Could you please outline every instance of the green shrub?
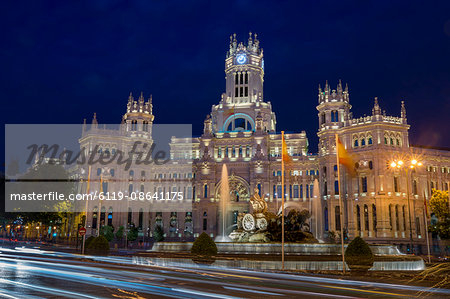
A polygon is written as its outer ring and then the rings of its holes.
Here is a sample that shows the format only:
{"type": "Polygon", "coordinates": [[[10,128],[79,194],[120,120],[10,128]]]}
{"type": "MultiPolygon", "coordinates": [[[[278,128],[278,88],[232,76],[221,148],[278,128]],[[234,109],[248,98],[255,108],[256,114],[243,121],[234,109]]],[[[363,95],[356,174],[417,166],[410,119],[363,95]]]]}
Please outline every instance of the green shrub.
{"type": "Polygon", "coordinates": [[[114,232],[113,234],[114,228],[111,226],[102,226],[100,230],[100,235],[103,235],[108,241],[112,241],[114,237],[114,232]]]}
{"type": "Polygon", "coordinates": [[[121,240],[123,239],[124,231],[124,226],[120,226],[116,232],[115,235],[116,239],[121,240]]]}
{"type": "Polygon", "coordinates": [[[191,254],[201,256],[208,256],[208,257],[217,255],[217,247],[215,243],[209,235],[204,232],[203,232],[194,242],[191,249],[191,254]]]}
{"type": "Polygon", "coordinates": [[[164,233],[163,229],[160,225],[156,225],[153,235],[155,242],[159,242],[164,241],[164,233]]]}
{"type": "Polygon", "coordinates": [[[90,242],[88,248],[87,246],[88,251],[90,254],[107,255],[109,252],[109,243],[107,239],[103,236],[101,235],[97,237],[91,242],[90,242]]]}
{"type": "Polygon", "coordinates": [[[90,244],[94,241],[95,237],[93,236],[91,236],[85,240],[85,248],[88,248],[90,244]]]}
{"type": "Polygon", "coordinates": [[[138,237],[138,228],[135,227],[134,224],[131,224],[130,228],[127,234],[127,240],[130,241],[135,241],[138,237]]]}
{"type": "Polygon", "coordinates": [[[366,271],[370,269],[373,265],[374,261],[374,256],[369,246],[363,239],[358,236],[347,246],[345,253],[345,261],[351,270],[362,271],[366,271]]]}

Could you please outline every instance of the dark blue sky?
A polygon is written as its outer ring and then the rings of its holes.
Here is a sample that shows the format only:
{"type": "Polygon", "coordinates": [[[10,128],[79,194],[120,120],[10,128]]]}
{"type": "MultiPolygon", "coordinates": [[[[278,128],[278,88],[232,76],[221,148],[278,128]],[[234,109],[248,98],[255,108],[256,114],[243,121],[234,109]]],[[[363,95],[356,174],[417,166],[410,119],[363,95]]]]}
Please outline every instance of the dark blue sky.
{"type": "Polygon", "coordinates": [[[204,118],[224,90],[224,61],[230,34],[237,33],[239,40],[246,40],[249,31],[258,33],[265,56],[265,101],[271,101],[278,120],[277,130],[298,131],[307,130],[312,152],[317,152],[317,87],[328,79],[334,88],[339,78],[349,85],[353,116],[370,115],[374,97],[378,96],[381,107],[390,115],[400,115],[400,100],[405,100],[413,144],[450,146],[449,116],[450,112],[450,1],[291,1],[210,1],[106,1],[55,1],[3,1],[0,8],[1,42],[0,46],[2,115],[4,123],[81,123],[84,117],[91,121],[93,111],[97,112],[100,123],[119,123],[125,110],[129,92],[153,94],[155,123],[193,123],[194,136],[201,133],[204,118]]]}

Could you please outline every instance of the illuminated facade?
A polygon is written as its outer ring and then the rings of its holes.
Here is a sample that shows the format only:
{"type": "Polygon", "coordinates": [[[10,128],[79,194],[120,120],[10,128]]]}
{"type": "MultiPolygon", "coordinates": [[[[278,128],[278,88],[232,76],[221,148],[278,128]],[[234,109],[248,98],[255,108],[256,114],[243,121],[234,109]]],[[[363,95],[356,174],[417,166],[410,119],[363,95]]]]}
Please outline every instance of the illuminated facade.
{"type": "MultiPolygon", "coordinates": [[[[356,118],[352,115],[348,87],[338,83],[335,90],[327,83],[318,92],[318,130],[319,146],[317,155],[309,153],[306,131],[285,134],[289,153],[294,160],[286,172],[285,186],[281,186],[281,136],[276,129],[276,117],[270,102],[264,98],[264,57],[257,36],[250,34],[246,45],[237,42],[235,35],[230,37],[230,44],[225,61],[226,89],[217,105],[213,105],[211,113],[205,118],[203,134],[197,138],[171,138],[171,156],[173,161],[192,158],[192,164],[186,166],[170,163],[163,168],[134,170],[134,174],[144,172],[157,179],[167,178],[172,180],[165,188],[182,178],[188,185],[182,186],[183,190],[187,188],[186,199],[192,202],[192,210],[181,213],[147,211],[140,217],[138,211],[133,211],[131,219],[135,223],[142,223],[142,230],[151,233],[156,225],[162,225],[168,237],[186,239],[204,232],[216,237],[218,230],[221,175],[223,163],[227,165],[232,193],[226,223],[235,224],[238,213],[250,211],[249,198],[256,187],[264,197],[271,212],[280,212],[281,194],[286,193],[286,209],[312,209],[314,199],[319,201],[320,217],[319,238],[326,238],[330,231],[339,232],[343,227],[350,239],[358,235],[370,242],[398,244],[406,250],[410,236],[410,222],[407,197],[407,187],[410,195],[412,239],[416,245],[425,245],[424,198],[430,199],[431,188],[447,190],[450,182],[450,151],[443,149],[432,149],[410,146],[408,134],[410,127],[407,122],[405,105],[401,102],[400,117],[386,116],[375,97],[371,115],[356,118]],[[344,223],[340,224],[335,144],[335,133],[354,157],[356,176],[351,178],[342,168],[341,175],[341,195],[343,199],[344,223]],[[389,166],[392,159],[413,159],[420,161],[424,165],[406,173],[396,168],[392,170],[389,166]],[[318,181],[320,194],[313,194],[314,180],[318,181]],[[177,227],[174,234],[173,224],[177,227]]],[[[132,138],[151,139],[151,129],[153,118],[140,113],[131,113],[129,109],[124,118],[126,133],[134,123],[146,134],[132,138]]],[[[129,105],[146,105],[141,97],[137,103],[130,96],[129,105]]],[[[125,223],[124,217],[117,217],[117,224],[125,223]]],[[[158,182],[154,183],[150,190],[156,190],[158,182]]],[[[130,179],[129,173],[125,173],[126,178],[130,179]]],[[[89,140],[81,138],[82,143],[89,140]]]]}

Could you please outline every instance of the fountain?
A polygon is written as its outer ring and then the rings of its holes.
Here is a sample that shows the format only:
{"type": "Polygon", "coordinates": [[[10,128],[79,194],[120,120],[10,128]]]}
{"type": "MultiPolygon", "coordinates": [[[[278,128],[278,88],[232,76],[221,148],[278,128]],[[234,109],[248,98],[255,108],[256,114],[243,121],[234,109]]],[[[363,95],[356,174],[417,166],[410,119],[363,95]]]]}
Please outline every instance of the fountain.
{"type": "Polygon", "coordinates": [[[215,239],[216,242],[231,242],[231,239],[227,236],[226,232],[227,224],[226,226],[227,212],[227,207],[229,203],[230,197],[230,190],[229,186],[228,171],[226,165],[227,164],[223,164],[221,177],[220,196],[221,216],[222,220],[219,224],[221,224],[221,229],[218,230],[221,231],[221,235],[218,235],[215,239]]]}
{"type": "Polygon", "coordinates": [[[311,231],[317,240],[321,241],[323,237],[323,233],[322,218],[322,208],[320,195],[319,184],[317,179],[314,180],[313,189],[313,195],[311,207],[311,227],[312,227],[311,231]]]}
{"type": "Polygon", "coordinates": [[[265,200],[260,197],[258,188],[255,186],[254,194],[250,200],[251,205],[254,213],[240,214],[238,215],[237,228],[229,236],[233,242],[269,242],[268,234],[267,232],[268,222],[265,214],[267,211],[267,204],[265,200]]]}
{"type": "MultiPolygon", "coordinates": [[[[258,188],[255,188],[254,193],[250,200],[253,213],[239,213],[236,224],[227,226],[227,209],[230,203],[230,190],[227,167],[223,164],[220,191],[220,206],[221,216],[219,224],[220,235],[215,238],[218,252],[223,255],[232,254],[253,255],[256,260],[234,259],[220,259],[215,261],[216,266],[222,266],[246,269],[280,269],[281,265],[280,260],[281,242],[269,242],[270,235],[267,231],[268,224],[267,213],[267,202],[260,197],[258,188]],[[234,226],[237,228],[227,237],[227,231],[234,226]],[[257,258],[262,256],[266,257],[270,255],[272,260],[257,258]]],[[[338,260],[341,252],[341,244],[325,244],[316,243],[304,243],[288,242],[284,244],[284,253],[297,257],[291,261],[286,261],[284,269],[297,270],[342,270],[342,262],[338,260]]],[[[423,260],[419,257],[403,255],[395,245],[370,245],[371,250],[378,258],[371,270],[400,270],[405,271],[416,270],[423,270],[425,266],[423,260]]],[[[314,182],[313,195],[310,204],[312,215],[311,224],[312,232],[317,239],[323,238],[322,208],[317,178],[314,182]]],[[[190,252],[193,242],[156,242],[150,251],[157,252],[190,252]]],[[[180,263],[184,266],[192,262],[191,258],[185,259],[177,257],[171,258],[141,258],[143,263],[167,265],[165,264],[180,263]]]]}

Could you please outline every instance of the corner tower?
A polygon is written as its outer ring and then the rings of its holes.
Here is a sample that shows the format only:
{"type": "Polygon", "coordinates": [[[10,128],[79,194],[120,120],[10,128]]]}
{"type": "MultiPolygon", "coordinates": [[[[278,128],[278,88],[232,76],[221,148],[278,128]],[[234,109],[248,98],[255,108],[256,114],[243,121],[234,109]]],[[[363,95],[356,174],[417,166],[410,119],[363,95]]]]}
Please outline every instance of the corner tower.
{"type": "Polygon", "coordinates": [[[151,139],[152,133],[152,128],[154,117],[152,113],[152,97],[150,97],[146,103],[142,92],[137,102],[135,101],[131,93],[130,94],[128,100],[127,107],[127,111],[124,115],[122,121],[123,129],[125,129],[128,135],[142,137],[151,139]]]}
{"type": "Polygon", "coordinates": [[[263,130],[268,131],[275,131],[275,126],[276,122],[274,113],[272,112],[270,102],[264,102],[263,93],[264,71],[264,63],[263,52],[256,34],[249,33],[247,44],[237,41],[236,34],[230,36],[230,42],[225,61],[226,89],[222,96],[220,103],[214,106],[211,113],[213,132],[250,131],[255,131],[256,123],[256,118],[259,112],[263,120],[263,130]]]}
{"type": "Polygon", "coordinates": [[[327,81],[323,90],[322,90],[319,84],[318,100],[318,104],[317,108],[318,112],[319,126],[318,134],[319,140],[319,155],[324,155],[329,154],[330,145],[334,146],[335,137],[334,136],[337,130],[345,126],[347,120],[352,117],[350,112],[351,106],[349,103],[349,93],[347,84],[344,89],[340,80],[339,80],[337,88],[332,90],[327,81]]]}

